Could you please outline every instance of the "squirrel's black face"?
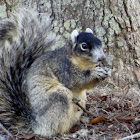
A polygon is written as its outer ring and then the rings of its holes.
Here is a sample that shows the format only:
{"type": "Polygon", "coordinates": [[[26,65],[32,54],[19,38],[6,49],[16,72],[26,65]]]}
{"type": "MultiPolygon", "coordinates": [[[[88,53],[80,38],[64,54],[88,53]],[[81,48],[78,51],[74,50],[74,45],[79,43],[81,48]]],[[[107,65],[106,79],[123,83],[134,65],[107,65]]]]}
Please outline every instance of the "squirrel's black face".
{"type": "Polygon", "coordinates": [[[91,29],[87,28],[86,32],[77,33],[79,32],[76,30],[73,31],[71,35],[72,40],[74,44],[73,51],[73,53],[77,56],[82,57],[93,63],[97,64],[99,62],[104,60],[105,59],[105,55],[103,51],[102,44],[101,46],[101,41],[93,35],[93,33],[91,29]]]}

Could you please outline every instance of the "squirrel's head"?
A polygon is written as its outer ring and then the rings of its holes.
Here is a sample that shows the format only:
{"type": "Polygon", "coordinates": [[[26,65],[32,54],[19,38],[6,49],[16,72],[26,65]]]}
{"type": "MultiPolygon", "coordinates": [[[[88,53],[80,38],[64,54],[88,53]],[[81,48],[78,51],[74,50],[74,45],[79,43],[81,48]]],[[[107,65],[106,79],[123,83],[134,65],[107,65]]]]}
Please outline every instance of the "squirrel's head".
{"type": "Polygon", "coordinates": [[[74,55],[80,57],[84,58],[93,63],[96,64],[105,59],[105,55],[103,51],[102,44],[101,46],[101,41],[93,35],[93,31],[89,28],[87,28],[85,32],[81,32],[80,34],[77,30],[74,30],[71,34],[71,38],[74,45],[73,46],[73,51],[74,55]]]}

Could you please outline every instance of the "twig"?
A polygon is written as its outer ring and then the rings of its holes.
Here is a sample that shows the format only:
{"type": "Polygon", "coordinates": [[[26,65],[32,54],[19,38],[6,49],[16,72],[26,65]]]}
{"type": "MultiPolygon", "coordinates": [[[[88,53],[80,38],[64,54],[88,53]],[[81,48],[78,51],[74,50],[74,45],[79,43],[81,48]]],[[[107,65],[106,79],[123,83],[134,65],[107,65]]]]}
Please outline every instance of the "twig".
{"type": "Polygon", "coordinates": [[[0,127],[9,137],[13,138],[13,135],[3,126],[1,122],[0,123],[0,127]]]}
{"type": "Polygon", "coordinates": [[[137,134],[134,134],[130,136],[125,137],[119,140],[127,140],[135,138],[140,138],[140,133],[135,133],[137,134]]]}
{"type": "Polygon", "coordinates": [[[74,103],[79,107],[86,113],[89,115],[93,115],[92,116],[94,115],[88,111],[82,106],[81,106],[79,102],[81,101],[75,98],[73,98],[73,103],[74,103]]]}
{"type": "Polygon", "coordinates": [[[5,6],[6,4],[6,11],[8,19],[9,17],[9,11],[11,11],[11,9],[10,4],[6,1],[8,0],[4,0],[5,6]]]}

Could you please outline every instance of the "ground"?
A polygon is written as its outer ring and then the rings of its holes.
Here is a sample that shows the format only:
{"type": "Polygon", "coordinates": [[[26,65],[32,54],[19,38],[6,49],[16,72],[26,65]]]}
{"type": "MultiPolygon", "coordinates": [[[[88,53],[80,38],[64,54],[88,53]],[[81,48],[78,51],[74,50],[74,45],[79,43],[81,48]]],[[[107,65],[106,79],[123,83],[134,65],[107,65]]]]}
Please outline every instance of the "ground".
{"type": "MultiPolygon", "coordinates": [[[[98,85],[94,90],[87,93],[87,96],[88,100],[86,106],[86,110],[89,112],[84,112],[84,113],[81,118],[81,121],[71,129],[69,134],[66,134],[62,136],[57,136],[53,138],[44,138],[36,136],[29,134],[24,134],[20,132],[16,132],[18,133],[14,136],[14,139],[21,140],[75,140],[120,140],[121,138],[136,134],[136,133],[140,133],[140,91],[138,87],[128,84],[124,84],[120,87],[117,86],[111,83],[109,83],[102,85],[98,85]]],[[[9,139],[13,139],[9,137],[11,136],[6,135],[6,133],[4,133],[0,135],[0,139],[4,140],[9,139]]],[[[138,140],[140,137],[139,135],[139,138],[134,138],[138,140]]]]}

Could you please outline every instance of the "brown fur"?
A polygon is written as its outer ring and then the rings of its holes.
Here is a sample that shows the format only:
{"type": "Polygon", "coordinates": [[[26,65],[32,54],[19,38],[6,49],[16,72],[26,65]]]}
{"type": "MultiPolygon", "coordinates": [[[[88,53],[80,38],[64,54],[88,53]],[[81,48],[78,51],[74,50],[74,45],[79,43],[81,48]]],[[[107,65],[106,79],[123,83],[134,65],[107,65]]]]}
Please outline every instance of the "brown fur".
{"type": "Polygon", "coordinates": [[[53,51],[49,51],[57,41],[55,38],[55,34],[52,33],[48,20],[43,23],[38,20],[38,15],[31,11],[23,9],[9,19],[3,19],[0,23],[0,99],[0,120],[8,129],[12,124],[19,128],[19,125],[22,131],[24,127],[27,130],[31,129],[33,133],[45,136],[52,136],[65,133],[79,120],[82,113],[82,111],[73,101],[74,98],[79,99],[82,106],[85,107],[86,101],[86,90],[92,89],[98,82],[108,76],[109,69],[98,67],[96,67],[98,61],[104,58],[100,40],[93,35],[89,28],[87,31],[80,34],[76,31],[71,34],[73,42],[69,41],[66,45],[53,51]],[[88,46],[82,46],[83,41],[88,46]]]}

